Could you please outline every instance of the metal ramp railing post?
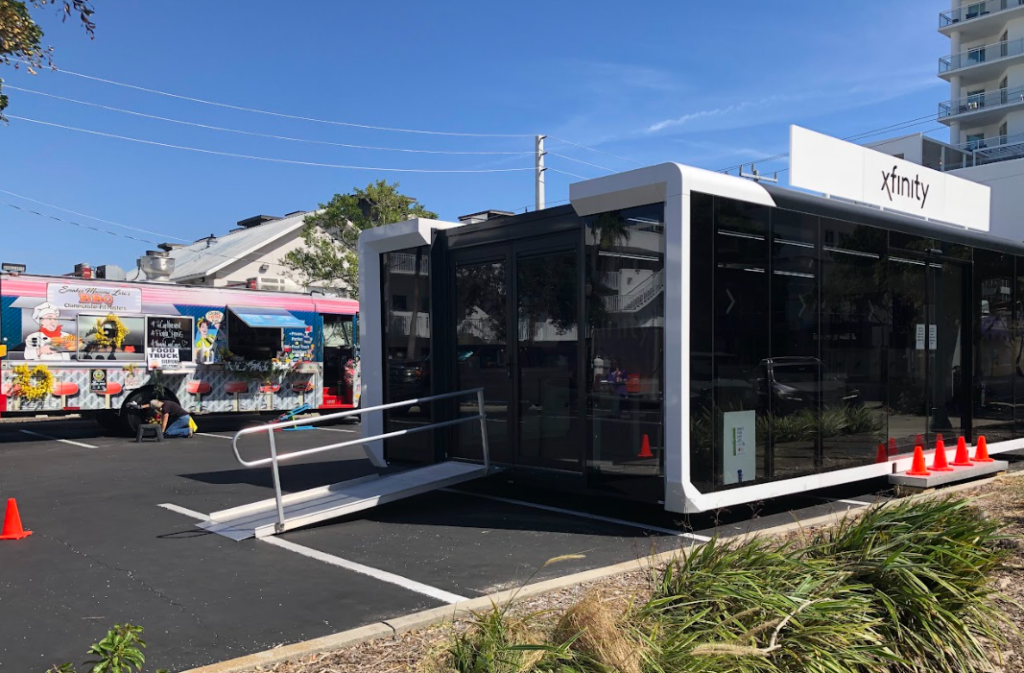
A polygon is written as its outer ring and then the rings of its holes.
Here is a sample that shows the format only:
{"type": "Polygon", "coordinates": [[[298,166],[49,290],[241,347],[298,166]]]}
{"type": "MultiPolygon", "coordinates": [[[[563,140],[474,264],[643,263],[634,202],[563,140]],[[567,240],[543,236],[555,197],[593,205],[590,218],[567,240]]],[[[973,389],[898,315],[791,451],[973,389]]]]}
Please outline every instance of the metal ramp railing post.
{"type": "Polygon", "coordinates": [[[272,473],[278,519],[277,532],[283,532],[285,521],[282,492],[280,478],[278,457],[274,432],[272,429],[268,434],[272,465],[272,473]]]}
{"type": "Polygon", "coordinates": [[[490,463],[489,446],[485,412],[483,388],[477,388],[478,415],[480,420],[481,431],[482,447],[485,471],[489,473],[490,469],[490,463]]]}

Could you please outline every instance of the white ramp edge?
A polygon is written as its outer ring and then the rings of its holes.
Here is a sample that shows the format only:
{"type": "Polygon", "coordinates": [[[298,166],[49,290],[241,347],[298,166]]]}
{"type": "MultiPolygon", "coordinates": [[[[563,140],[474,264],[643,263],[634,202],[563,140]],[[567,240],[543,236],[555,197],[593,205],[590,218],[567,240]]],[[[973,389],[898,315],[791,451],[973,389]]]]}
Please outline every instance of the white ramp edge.
{"type": "Polygon", "coordinates": [[[279,526],[276,502],[274,498],[210,514],[209,519],[198,524],[201,528],[237,541],[254,537],[261,538],[343,516],[391,502],[462,483],[485,476],[488,472],[483,465],[448,461],[379,477],[374,475],[283,496],[285,521],[283,526],[279,526]]]}

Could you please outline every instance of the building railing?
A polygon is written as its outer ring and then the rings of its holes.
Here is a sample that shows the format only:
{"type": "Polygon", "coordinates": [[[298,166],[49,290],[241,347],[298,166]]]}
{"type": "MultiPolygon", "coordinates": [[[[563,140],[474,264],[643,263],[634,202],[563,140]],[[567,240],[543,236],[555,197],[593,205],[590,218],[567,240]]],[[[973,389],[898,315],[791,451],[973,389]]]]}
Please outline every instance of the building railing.
{"type": "Polygon", "coordinates": [[[976,140],[970,140],[955,146],[969,152],[975,152],[988,149],[992,149],[1024,143],[1024,132],[1019,134],[1007,135],[976,140]]]}
{"type": "Polygon", "coordinates": [[[984,63],[1017,56],[1024,54],[1024,38],[1013,39],[968,49],[956,54],[952,54],[939,59],[939,74],[944,73],[984,63]]]}
{"type": "Polygon", "coordinates": [[[283,529],[285,522],[284,506],[279,471],[279,463],[306,456],[347,447],[436,429],[479,420],[482,440],[482,455],[485,472],[490,472],[490,457],[483,388],[474,388],[461,391],[436,395],[336,413],[313,418],[271,423],[239,430],[232,438],[232,446],[237,462],[246,467],[271,466],[275,495],[278,522],[276,527],[279,533],[283,529]],[[469,395],[476,396],[477,414],[446,421],[380,434],[282,454],[277,453],[275,430],[301,426],[307,427],[321,423],[390,409],[420,405],[427,402],[469,395]],[[263,432],[267,433],[270,457],[248,461],[241,457],[238,446],[238,440],[241,436],[263,432]]]}
{"type": "Polygon", "coordinates": [[[981,17],[993,13],[1024,5],[1024,0],[986,0],[939,13],[939,29],[945,28],[951,25],[981,17]]]}
{"type": "Polygon", "coordinates": [[[616,313],[625,312],[637,312],[648,304],[664,290],[664,271],[659,271],[647,277],[627,294],[613,295],[604,297],[605,309],[610,312],[616,313]]]}
{"type": "Polygon", "coordinates": [[[975,94],[951,101],[939,103],[939,118],[968,113],[987,108],[998,107],[1004,105],[1024,103],[1024,86],[1019,87],[1005,88],[979,94],[975,94]]]}
{"type": "Polygon", "coordinates": [[[962,152],[956,152],[961,158],[955,159],[949,155],[953,152],[947,152],[942,170],[947,171],[999,162],[1001,161],[1024,158],[1024,133],[975,140],[971,140],[954,146],[962,152]]]}

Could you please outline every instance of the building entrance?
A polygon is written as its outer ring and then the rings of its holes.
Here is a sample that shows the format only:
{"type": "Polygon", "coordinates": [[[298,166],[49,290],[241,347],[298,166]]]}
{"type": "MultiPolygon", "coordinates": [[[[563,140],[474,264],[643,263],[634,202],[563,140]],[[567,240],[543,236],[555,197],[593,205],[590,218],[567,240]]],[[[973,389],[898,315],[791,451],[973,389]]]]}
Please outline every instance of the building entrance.
{"type": "MultiPolygon", "coordinates": [[[[579,397],[580,368],[579,331],[580,266],[578,236],[562,236],[455,251],[452,256],[453,279],[454,335],[451,345],[455,390],[484,387],[492,459],[497,463],[581,472],[583,452],[579,397]]],[[[479,456],[479,429],[472,424],[459,425],[450,454],[474,460],[479,456]]]]}

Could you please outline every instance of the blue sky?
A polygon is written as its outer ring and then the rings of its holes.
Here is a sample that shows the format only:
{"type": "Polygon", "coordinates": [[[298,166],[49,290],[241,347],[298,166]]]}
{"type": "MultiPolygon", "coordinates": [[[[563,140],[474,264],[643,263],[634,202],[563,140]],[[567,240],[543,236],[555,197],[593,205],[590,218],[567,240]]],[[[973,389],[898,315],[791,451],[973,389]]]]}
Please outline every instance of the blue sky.
{"type": "MultiPolygon", "coordinates": [[[[612,157],[549,139],[548,150],[595,166],[552,155],[547,165],[586,178],[667,160],[718,169],[787,151],[791,123],[842,137],[933,114],[950,90],[936,75],[937,61],[950,45],[936,30],[938,12],[949,7],[946,0],[823,2],[819,0],[633,3],[611,2],[432,3],[244,2],[122,3],[96,0],[96,39],[90,42],[78,26],[38,10],[58,67],[84,74],[213,101],[300,116],[370,125],[481,134],[547,134],[617,155],[612,157]]],[[[66,273],[78,262],[132,266],[147,243],[90,231],[9,208],[11,203],[100,228],[155,241],[220,235],[248,216],[310,210],[333,195],[380,178],[401,181],[402,189],[447,219],[488,208],[522,211],[534,201],[531,171],[450,174],[396,173],[273,163],[146,145],[12,119],[0,132],[0,190],[153,233],[134,232],[0,193],[0,259],[27,263],[34,273],[66,273]]],[[[67,126],[207,150],[316,163],[399,168],[479,170],[532,167],[530,137],[496,138],[394,133],[283,118],[205,105],[47,71],[35,76],[3,67],[6,84],[63,97],[201,124],[316,141],[296,142],[204,129],[119,113],[10,89],[9,114],[67,126]],[[524,153],[448,155],[350,149],[322,142],[450,151],[524,153]]],[[[565,200],[574,177],[548,172],[548,204],[565,200]]],[[[941,128],[928,121],[894,135],[941,128]]],[[[762,166],[765,171],[785,167],[785,161],[762,166]]]]}

